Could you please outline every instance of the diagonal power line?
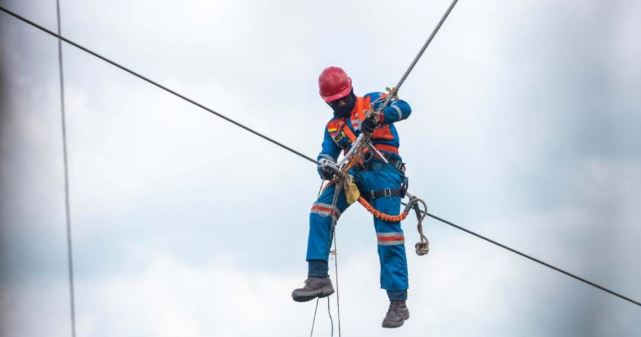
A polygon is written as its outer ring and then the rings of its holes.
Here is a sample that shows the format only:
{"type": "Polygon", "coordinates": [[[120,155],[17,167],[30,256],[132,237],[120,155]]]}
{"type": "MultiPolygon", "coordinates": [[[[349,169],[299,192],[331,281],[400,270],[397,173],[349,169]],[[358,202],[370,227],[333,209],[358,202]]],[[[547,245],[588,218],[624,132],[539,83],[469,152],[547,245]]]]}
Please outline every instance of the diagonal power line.
{"type": "Polygon", "coordinates": [[[458,225],[430,213],[421,211],[421,212],[443,223],[465,232],[471,235],[481,239],[518,255],[568,276],[591,286],[606,292],[612,295],[641,307],[641,303],[623,295],[583,278],[536,258],[503,244],[458,225]]]}
{"type": "Polygon", "coordinates": [[[41,26],[30,20],[0,6],[0,10],[26,23],[75,47],[136,77],[137,77],[150,84],[174,95],[182,99],[227,121],[270,142],[295,154],[311,162],[318,164],[318,162],[312,158],[272,138],[249,127],[209,108],[204,105],[177,92],[116,62],[58,34],[41,26]]]}
{"type": "MultiPolygon", "coordinates": [[[[318,164],[318,162],[310,157],[261,133],[250,128],[191,99],[144,76],[101,55],[35,23],[1,6],[0,10],[13,17],[65,42],[98,58],[124,71],[182,99],[229,122],[270,142],[278,146],[311,162],[318,164]]],[[[424,212],[429,216],[443,223],[451,226],[490,243],[554,270],[607,293],[641,307],[641,302],[632,299],[628,297],[580,277],[522,252],[481,235],[432,214],[424,212]]]]}

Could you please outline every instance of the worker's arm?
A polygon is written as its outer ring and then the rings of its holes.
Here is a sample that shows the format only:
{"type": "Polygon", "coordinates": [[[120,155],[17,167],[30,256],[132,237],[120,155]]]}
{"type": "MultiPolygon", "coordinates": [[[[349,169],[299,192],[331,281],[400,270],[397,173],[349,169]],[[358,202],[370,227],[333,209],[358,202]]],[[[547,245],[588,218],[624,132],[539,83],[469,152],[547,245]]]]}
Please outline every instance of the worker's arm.
{"type": "MultiPolygon", "coordinates": [[[[383,109],[379,117],[379,123],[384,124],[391,124],[398,121],[406,119],[410,116],[412,111],[410,105],[403,100],[399,99],[391,101],[390,105],[383,109]]],[[[371,97],[372,102],[380,98],[380,100],[374,104],[373,108],[376,110],[384,101],[387,94],[379,93],[367,94],[372,96],[371,97]]]]}

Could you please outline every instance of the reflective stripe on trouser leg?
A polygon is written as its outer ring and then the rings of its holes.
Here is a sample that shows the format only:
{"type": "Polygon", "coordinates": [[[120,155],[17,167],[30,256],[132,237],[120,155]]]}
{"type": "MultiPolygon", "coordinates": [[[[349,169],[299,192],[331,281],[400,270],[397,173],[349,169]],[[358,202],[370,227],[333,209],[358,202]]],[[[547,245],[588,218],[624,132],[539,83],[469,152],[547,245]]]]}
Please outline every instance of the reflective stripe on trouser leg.
{"type": "MultiPolygon", "coordinates": [[[[380,281],[381,283],[381,288],[388,290],[403,290],[408,288],[408,274],[406,256],[404,242],[404,237],[400,222],[386,222],[376,218],[374,220],[377,235],[378,251],[381,269],[380,281]]],[[[396,215],[400,213],[400,197],[388,197],[386,198],[376,198],[374,207],[384,213],[396,215]]]]}
{"type": "Polygon", "coordinates": [[[333,217],[337,221],[341,214],[348,206],[344,193],[341,191],[337,199],[336,207],[331,207],[333,201],[335,186],[331,185],[323,190],[317,201],[313,204],[310,212],[309,231],[306,260],[323,260],[327,261],[331,244],[331,238],[330,236],[333,217]]]}

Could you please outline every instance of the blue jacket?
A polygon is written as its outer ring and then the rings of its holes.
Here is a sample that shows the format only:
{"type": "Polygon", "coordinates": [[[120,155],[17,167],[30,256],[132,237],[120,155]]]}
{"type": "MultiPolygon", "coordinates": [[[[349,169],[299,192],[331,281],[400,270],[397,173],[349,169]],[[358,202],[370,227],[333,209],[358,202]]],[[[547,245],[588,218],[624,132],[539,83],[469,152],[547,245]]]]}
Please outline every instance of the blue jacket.
{"type": "MultiPolygon", "coordinates": [[[[361,133],[360,126],[361,122],[366,118],[365,114],[370,108],[377,109],[383,102],[387,94],[376,92],[373,93],[369,93],[362,97],[357,97],[357,101],[348,118],[332,118],[327,124],[324,131],[324,137],[322,145],[322,149],[317,158],[318,159],[325,158],[336,162],[341,150],[348,151],[354,139],[361,133]]],[[[379,151],[398,156],[399,136],[393,123],[408,118],[411,113],[411,106],[406,102],[400,99],[392,101],[390,105],[382,110],[380,121],[381,124],[372,134],[371,140],[373,144],[379,151]]]]}

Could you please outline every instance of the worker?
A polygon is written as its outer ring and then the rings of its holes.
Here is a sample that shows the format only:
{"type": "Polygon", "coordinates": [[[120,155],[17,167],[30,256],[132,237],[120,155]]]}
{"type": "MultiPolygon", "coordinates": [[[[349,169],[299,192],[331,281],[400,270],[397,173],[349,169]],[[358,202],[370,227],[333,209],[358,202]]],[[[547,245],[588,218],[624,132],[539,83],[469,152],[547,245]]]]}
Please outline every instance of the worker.
{"type": "MultiPolygon", "coordinates": [[[[387,95],[379,92],[369,93],[362,97],[355,95],[351,79],[342,68],[332,66],[323,70],[318,79],[320,95],[333,111],[333,117],[325,127],[322,149],[316,160],[337,162],[341,150],[347,152],[356,138],[362,133],[368,134],[373,145],[385,158],[387,162],[370,151],[363,162],[350,170],[361,195],[379,211],[392,215],[399,215],[401,198],[404,193],[404,164],[399,154],[399,137],[394,123],[407,118],[412,113],[409,104],[399,99],[393,99],[389,105],[378,111],[387,95]]],[[[334,203],[335,184],[329,183],[311,208],[306,259],[308,263],[308,276],[303,287],[294,290],[292,294],[294,301],[301,302],[331,295],[334,291],[328,272],[328,259],[335,222],[349,205],[342,188],[334,203]]],[[[409,311],[406,305],[408,284],[408,274],[403,232],[400,222],[387,222],[374,217],[374,225],[376,232],[380,265],[380,287],[386,290],[390,305],[382,323],[382,327],[391,328],[400,327],[409,317],[409,311]]],[[[323,180],[332,180],[336,172],[330,165],[319,165],[318,172],[323,180]]]]}

